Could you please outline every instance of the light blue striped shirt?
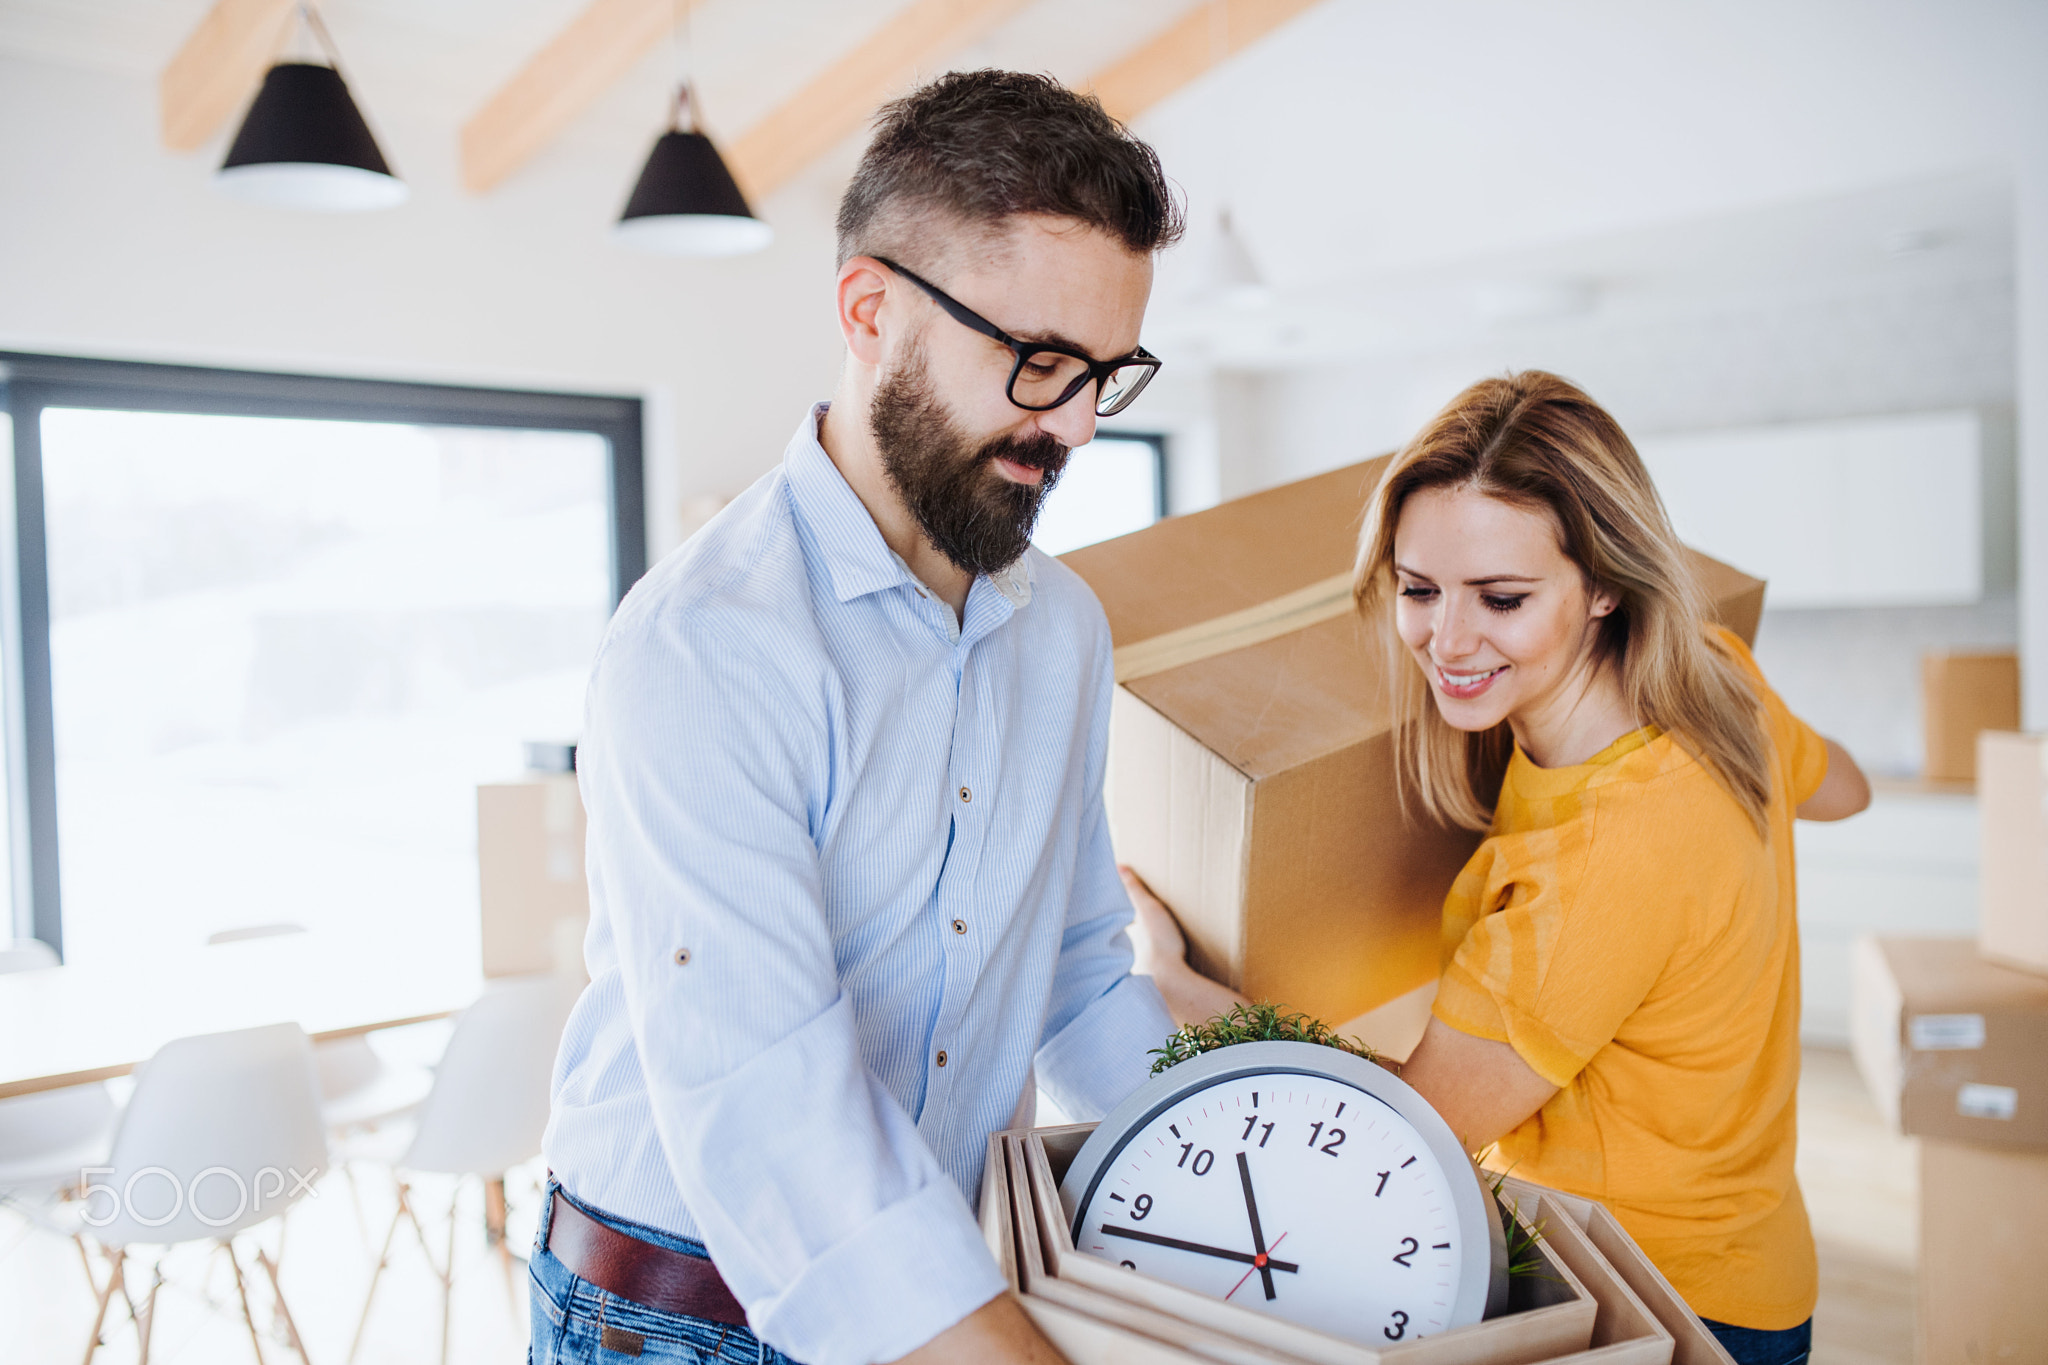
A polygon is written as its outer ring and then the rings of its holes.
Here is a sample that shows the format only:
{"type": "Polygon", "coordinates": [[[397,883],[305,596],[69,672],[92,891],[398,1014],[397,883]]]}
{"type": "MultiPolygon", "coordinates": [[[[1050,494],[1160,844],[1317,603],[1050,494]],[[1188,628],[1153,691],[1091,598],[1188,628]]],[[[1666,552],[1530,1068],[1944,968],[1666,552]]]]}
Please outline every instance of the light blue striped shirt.
{"type": "Polygon", "coordinates": [[[791,441],[783,462],[635,586],[617,613],[593,668],[579,769],[588,822],[590,984],[576,1007],[559,1052],[545,1152],[568,1191],[612,1214],[703,1241],[762,1339],[810,1365],[864,1365],[915,1349],[1004,1288],[970,1213],[989,1137],[1028,1103],[1033,1076],[1076,1117],[1098,1117],[1139,1083],[1171,1022],[1149,978],[1130,976],[1129,903],[1113,863],[1102,793],[1112,681],[1111,638],[1100,606],[1076,574],[1034,549],[1008,572],[975,580],[961,621],[894,554],[815,437],[821,404],[791,441]]]}

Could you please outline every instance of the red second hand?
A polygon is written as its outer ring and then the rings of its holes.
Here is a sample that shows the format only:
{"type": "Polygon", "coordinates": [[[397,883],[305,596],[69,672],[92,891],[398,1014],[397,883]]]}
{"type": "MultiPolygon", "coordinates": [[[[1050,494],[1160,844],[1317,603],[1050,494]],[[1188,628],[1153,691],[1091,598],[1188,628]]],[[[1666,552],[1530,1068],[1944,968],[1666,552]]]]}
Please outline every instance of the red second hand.
{"type": "Polygon", "coordinates": [[[1245,1274],[1225,1297],[1227,1301],[1270,1256],[1271,1251],[1275,1250],[1288,1233],[1283,1232],[1268,1248],[1267,1253],[1256,1258],[1252,1271],[1248,1270],[1245,1274]]]}

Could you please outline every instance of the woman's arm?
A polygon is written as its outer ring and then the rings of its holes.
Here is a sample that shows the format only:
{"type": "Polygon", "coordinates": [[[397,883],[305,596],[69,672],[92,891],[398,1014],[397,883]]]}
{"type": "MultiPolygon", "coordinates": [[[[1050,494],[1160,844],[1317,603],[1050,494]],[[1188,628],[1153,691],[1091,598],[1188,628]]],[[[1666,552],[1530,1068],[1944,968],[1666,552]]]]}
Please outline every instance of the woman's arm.
{"type": "Polygon", "coordinates": [[[1135,958],[1133,973],[1152,977],[1175,1023],[1182,1026],[1199,1023],[1228,1011],[1232,1005],[1250,1003],[1228,987],[1196,973],[1185,961],[1186,938],[1170,911],[1128,866],[1118,868],[1137,914],[1131,932],[1135,958]]]}
{"type": "MultiPolygon", "coordinates": [[[[1491,1144],[1537,1111],[1558,1089],[1533,1071],[1509,1045],[1467,1035],[1433,1018],[1409,1061],[1393,1069],[1434,1107],[1470,1151],[1491,1144]]],[[[1177,1024],[1199,1023],[1245,1001],[1244,997],[1194,971],[1185,961],[1185,937],[1170,911],[1128,867],[1120,869],[1137,914],[1132,935],[1137,958],[1133,971],[1152,976],[1177,1024]]]]}
{"type": "Polygon", "coordinates": [[[1559,1090],[1534,1071],[1509,1044],[1467,1034],[1431,1017],[1421,1042],[1397,1074],[1430,1103],[1469,1151],[1476,1152],[1500,1139],[1535,1113],[1559,1090]]]}
{"type": "Polygon", "coordinates": [[[1819,822],[1837,821],[1860,813],[1870,805],[1871,794],[1868,780],[1852,756],[1837,741],[1825,740],[1828,762],[1826,773],[1819,788],[1795,810],[1797,818],[1819,822]]]}

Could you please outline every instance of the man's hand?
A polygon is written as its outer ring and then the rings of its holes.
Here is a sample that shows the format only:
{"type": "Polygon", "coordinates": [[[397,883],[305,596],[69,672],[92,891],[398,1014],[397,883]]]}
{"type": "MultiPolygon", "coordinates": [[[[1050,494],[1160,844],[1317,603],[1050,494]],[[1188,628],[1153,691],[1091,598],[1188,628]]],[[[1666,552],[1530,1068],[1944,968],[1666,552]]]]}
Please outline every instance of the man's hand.
{"type": "Polygon", "coordinates": [[[1000,1365],[1066,1365],[1065,1359],[1038,1330],[1012,1295],[1003,1293],[893,1365],[978,1365],[985,1361],[1000,1365]]]}

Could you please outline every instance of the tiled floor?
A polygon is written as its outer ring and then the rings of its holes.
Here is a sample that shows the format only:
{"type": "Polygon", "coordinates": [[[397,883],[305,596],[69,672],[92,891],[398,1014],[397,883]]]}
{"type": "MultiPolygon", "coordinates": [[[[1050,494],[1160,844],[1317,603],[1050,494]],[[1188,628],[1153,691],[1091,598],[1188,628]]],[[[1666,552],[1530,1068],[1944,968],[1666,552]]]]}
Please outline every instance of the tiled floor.
{"type": "MultiPolygon", "coordinates": [[[[1814,1365],[1909,1365],[1912,1359],[1915,1169],[1911,1142],[1885,1131],[1845,1053],[1814,1049],[1807,1052],[1801,1095],[1800,1176],[1819,1241],[1822,1285],[1814,1365]]],[[[282,1283],[313,1360],[328,1365],[346,1361],[375,1254],[394,1207],[388,1178],[365,1166],[353,1197],[348,1180],[332,1174],[288,1218],[282,1283]]],[[[12,1210],[0,1214],[0,1361],[30,1363],[70,1361],[82,1357],[93,1305],[75,1247],[30,1228],[12,1210]]],[[[461,1190],[450,1360],[505,1365],[524,1357],[524,1269],[514,1264],[509,1285],[502,1260],[483,1243],[480,1190],[472,1181],[461,1190]]],[[[165,1365],[217,1365],[252,1359],[225,1260],[192,1247],[170,1257],[152,1356],[165,1365]]],[[[439,1288],[408,1225],[401,1230],[355,1365],[431,1365],[440,1358],[439,1288]]],[[[533,1235],[537,1168],[514,1177],[511,1244],[523,1252],[533,1235]]],[[[451,1186],[437,1182],[423,1185],[418,1202],[438,1259],[445,1253],[451,1186]]],[[[126,1365],[136,1357],[135,1331],[123,1321],[107,1334],[106,1365],[126,1365]]],[[[258,1271],[251,1291],[259,1321],[269,1322],[267,1289],[258,1271]]],[[[275,1363],[294,1359],[280,1341],[265,1339],[264,1356],[275,1363]]],[[[129,1281],[140,1290],[148,1271],[139,1269],[129,1281]]]]}

